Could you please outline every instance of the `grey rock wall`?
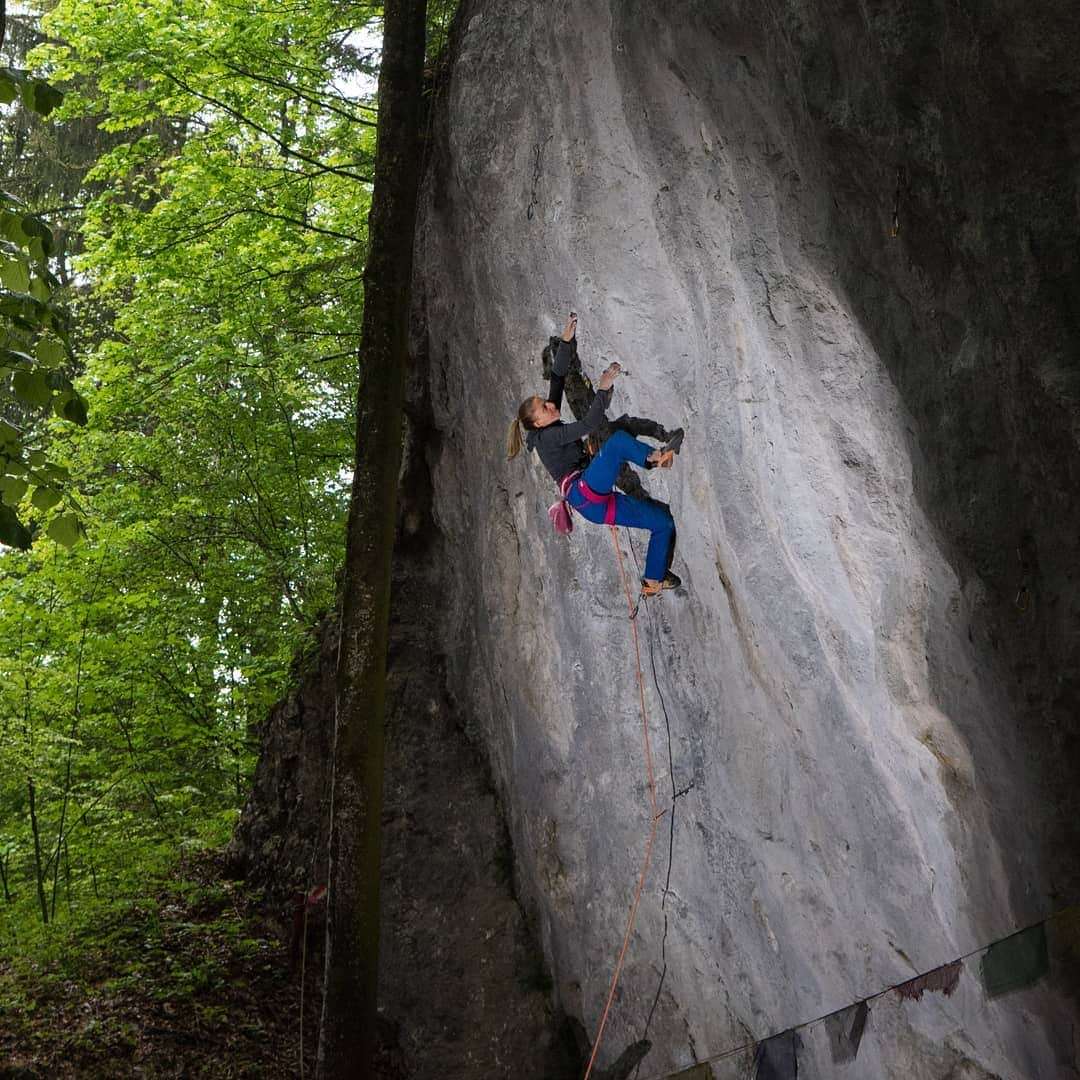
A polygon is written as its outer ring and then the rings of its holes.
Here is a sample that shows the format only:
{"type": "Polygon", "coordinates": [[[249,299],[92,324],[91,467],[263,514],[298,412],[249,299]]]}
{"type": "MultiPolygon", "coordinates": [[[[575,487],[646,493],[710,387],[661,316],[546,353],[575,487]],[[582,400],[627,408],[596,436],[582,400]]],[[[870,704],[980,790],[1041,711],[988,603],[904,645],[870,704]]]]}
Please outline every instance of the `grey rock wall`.
{"type": "MultiPolygon", "coordinates": [[[[435,522],[447,544],[445,646],[450,690],[487,750],[511,826],[519,893],[534,915],[559,1006],[596,1031],[645,847],[650,814],[630,628],[609,533],[581,521],[569,541],[556,537],[543,512],[556,493],[536,460],[503,461],[502,435],[521,398],[543,390],[539,352],[570,306],[580,311],[579,354],[594,375],[612,358],[629,369],[612,406],[689,432],[676,468],[643,477],[649,494],[670,504],[680,530],[675,564],[686,593],[647,602],[640,615],[653,765],[664,818],[600,1060],[607,1063],[645,1033],[654,1045],[640,1075],[663,1074],[827,1012],[959,956],[1078,900],[1075,852],[1077,453],[1077,13],[1067,4],[860,4],[676,2],[536,5],[522,0],[465,2],[443,129],[423,198],[415,293],[431,412],[435,522]]],[[[987,1005],[969,968],[955,996],[879,1006],[856,1064],[834,1065],[823,1042],[807,1036],[801,1075],[813,1077],[1076,1077],[1075,1002],[1059,979],[987,1005]]],[[[632,569],[644,559],[640,535],[617,537],[632,569]]]]}

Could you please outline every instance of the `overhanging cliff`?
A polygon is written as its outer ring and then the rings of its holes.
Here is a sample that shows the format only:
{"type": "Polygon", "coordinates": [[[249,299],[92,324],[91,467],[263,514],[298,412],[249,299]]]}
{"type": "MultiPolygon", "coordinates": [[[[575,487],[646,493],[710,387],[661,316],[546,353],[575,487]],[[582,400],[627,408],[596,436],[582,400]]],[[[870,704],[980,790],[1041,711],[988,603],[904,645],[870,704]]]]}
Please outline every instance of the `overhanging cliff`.
{"type": "MultiPolygon", "coordinates": [[[[687,428],[687,442],[672,473],[644,477],[649,494],[670,504],[680,530],[675,564],[687,593],[649,602],[640,617],[659,791],[668,809],[600,1060],[648,1033],[652,1076],[817,1016],[959,956],[1080,899],[1075,859],[1077,647],[1078,423],[1078,15],[1071,4],[919,3],[820,5],[807,2],[537,5],[516,0],[466,2],[439,140],[422,200],[415,298],[430,414],[434,520],[445,541],[447,610],[442,635],[451,693],[489,755],[515,843],[518,892],[535,917],[560,1006],[595,1031],[650,826],[629,627],[609,535],[582,522],[569,542],[555,537],[543,512],[555,491],[536,461],[502,461],[502,433],[522,397],[543,391],[539,351],[570,306],[581,312],[580,357],[594,375],[612,358],[629,368],[613,407],[687,428]]],[[[923,1007],[881,1004],[856,1065],[845,1072],[807,1035],[805,1075],[897,1077],[1076,1075],[1070,999],[1053,980],[989,1005],[969,972],[954,996],[923,1007]]],[[[641,562],[642,541],[622,534],[624,552],[641,562]]]]}

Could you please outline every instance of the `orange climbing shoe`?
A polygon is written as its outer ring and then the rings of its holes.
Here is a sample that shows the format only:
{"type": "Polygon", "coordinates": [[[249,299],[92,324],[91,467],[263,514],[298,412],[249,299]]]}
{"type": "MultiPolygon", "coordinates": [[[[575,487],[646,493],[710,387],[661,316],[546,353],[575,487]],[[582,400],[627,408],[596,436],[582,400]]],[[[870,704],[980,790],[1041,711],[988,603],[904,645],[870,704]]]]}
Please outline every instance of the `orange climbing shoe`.
{"type": "Polygon", "coordinates": [[[672,572],[668,571],[660,582],[652,582],[646,579],[642,579],[642,596],[652,596],[657,595],[665,590],[678,588],[682,583],[680,578],[672,572]]]}
{"type": "Polygon", "coordinates": [[[658,449],[659,456],[657,460],[648,463],[650,468],[656,468],[667,469],[671,468],[674,462],[674,456],[679,452],[685,434],[682,427],[674,430],[666,443],[658,449]]]}
{"type": "Polygon", "coordinates": [[[668,440],[661,449],[664,451],[670,451],[675,454],[679,453],[684,437],[684,430],[681,428],[676,428],[671,434],[668,440]]]}

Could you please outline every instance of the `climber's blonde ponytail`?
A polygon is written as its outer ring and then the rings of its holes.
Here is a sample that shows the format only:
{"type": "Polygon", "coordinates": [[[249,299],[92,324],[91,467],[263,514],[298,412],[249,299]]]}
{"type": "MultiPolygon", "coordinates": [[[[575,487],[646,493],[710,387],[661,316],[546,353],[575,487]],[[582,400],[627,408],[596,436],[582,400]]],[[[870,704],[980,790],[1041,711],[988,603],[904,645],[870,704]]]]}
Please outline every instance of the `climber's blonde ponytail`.
{"type": "Polygon", "coordinates": [[[517,416],[508,429],[506,447],[508,461],[514,459],[521,450],[523,442],[521,431],[522,427],[532,430],[534,426],[532,418],[536,408],[536,402],[541,399],[531,397],[522,401],[517,412],[517,416]]]}
{"type": "Polygon", "coordinates": [[[506,444],[506,461],[512,460],[520,453],[522,446],[521,424],[516,416],[508,429],[506,444]]]}

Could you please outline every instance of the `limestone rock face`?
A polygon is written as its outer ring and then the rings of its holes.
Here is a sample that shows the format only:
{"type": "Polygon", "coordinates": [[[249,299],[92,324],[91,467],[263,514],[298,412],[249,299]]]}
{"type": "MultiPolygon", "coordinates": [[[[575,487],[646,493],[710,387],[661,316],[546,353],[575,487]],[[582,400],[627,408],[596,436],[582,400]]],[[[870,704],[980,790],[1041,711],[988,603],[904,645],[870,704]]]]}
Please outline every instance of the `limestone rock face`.
{"type": "MultiPolygon", "coordinates": [[[[569,541],[554,534],[544,511],[557,492],[536,459],[503,460],[502,436],[522,397],[544,392],[539,352],[571,307],[580,312],[579,355],[593,378],[613,358],[626,368],[612,408],[688,430],[676,468],[642,476],[649,495],[670,504],[679,529],[674,567],[686,590],[646,602],[639,615],[648,726],[661,817],[655,851],[599,1060],[607,1064],[643,1034],[654,1044],[641,1076],[667,1073],[814,1018],[977,949],[1079,899],[1074,832],[1078,647],[1078,201],[1080,27],[1074,3],[900,1],[854,5],[790,0],[542,5],[522,0],[466,0],[422,203],[415,293],[431,420],[435,520],[450,553],[444,638],[450,692],[488,752],[514,840],[518,893],[535,918],[558,1004],[595,1033],[621,942],[651,822],[631,628],[609,531],[580,521],[569,541]]],[[[876,1005],[856,1063],[836,1065],[816,1028],[803,1031],[802,1075],[814,1077],[1076,1077],[1072,1000],[1059,979],[987,1004],[969,964],[954,996],[876,1005]]],[[[635,582],[643,562],[643,536],[616,536],[635,582]]]]}

